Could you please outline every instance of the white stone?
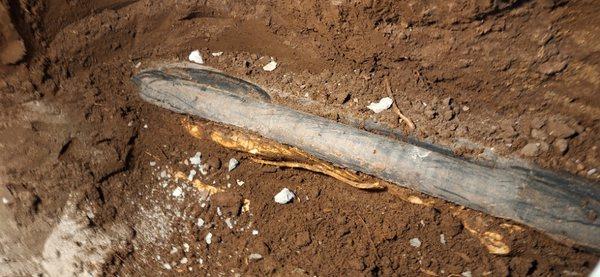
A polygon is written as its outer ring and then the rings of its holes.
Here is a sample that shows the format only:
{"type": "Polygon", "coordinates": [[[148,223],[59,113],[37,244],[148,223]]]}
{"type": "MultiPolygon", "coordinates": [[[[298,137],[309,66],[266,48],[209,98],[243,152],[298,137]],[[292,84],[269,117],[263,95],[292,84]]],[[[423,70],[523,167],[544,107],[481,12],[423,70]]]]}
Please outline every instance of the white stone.
{"type": "Polygon", "coordinates": [[[172,195],[174,197],[181,197],[183,195],[183,191],[181,187],[177,187],[173,190],[172,195]]]}
{"type": "Polygon", "coordinates": [[[180,260],[180,264],[187,264],[188,263],[188,259],[185,257],[184,257],[180,260]]]}
{"type": "Polygon", "coordinates": [[[205,237],[205,241],[207,244],[211,244],[212,242],[212,235],[213,237],[212,233],[209,232],[205,237]]]}
{"type": "Polygon", "coordinates": [[[471,271],[464,271],[466,272],[462,272],[461,275],[461,276],[466,277],[472,277],[472,275],[471,271]]]}
{"type": "Polygon", "coordinates": [[[248,258],[250,259],[248,260],[259,260],[263,258],[261,254],[255,253],[251,253],[253,254],[250,254],[248,258]]]}
{"type": "Polygon", "coordinates": [[[275,60],[271,60],[269,63],[264,66],[263,65],[263,70],[270,72],[276,69],[278,64],[277,63],[275,60]]]}
{"type": "Polygon", "coordinates": [[[163,266],[163,268],[167,270],[171,270],[172,268],[170,264],[166,263],[164,263],[163,266]]]}
{"type": "Polygon", "coordinates": [[[199,218],[198,217],[196,225],[199,227],[202,227],[204,225],[205,221],[203,219],[199,218]]]}
{"type": "Polygon", "coordinates": [[[293,192],[287,188],[283,188],[281,191],[274,196],[274,201],[280,204],[286,204],[293,200],[293,199],[295,196],[293,192]]]}
{"type": "Polygon", "coordinates": [[[233,170],[239,165],[239,161],[237,159],[233,158],[231,158],[228,163],[228,171],[232,171],[233,170]]]}
{"type": "Polygon", "coordinates": [[[366,107],[376,113],[379,113],[390,108],[392,106],[393,102],[393,100],[389,97],[384,97],[378,102],[372,102],[366,107]]]}
{"type": "Polygon", "coordinates": [[[420,239],[416,238],[413,238],[409,240],[410,245],[414,247],[418,247],[417,248],[421,246],[421,242],[420,239]]]}
{"type": "Polygon", "coordinates": [[[591,169],[587,172],[587,175],[592,175],[597,172],[597,169],[595,168],[591,169]]]}
{"type": "Polygon", "coordinates": [[[154,166],[156,166],[156,162],[152,161],[148,163],[150,164],[149,165],[153,167],[154,166]]]}
{"type": "Polygon", "coordinates": [[[190,171],[190,172],[187,178],[189,180],[187,181],[192,181],[197,172],[193,169],[191,170],[190,171]]]}
{"type": "Polygon", "coordinates": [[[215,52],[211,53],[212,56],[217,57],[222,55],[224,53],[221,51],[217,52],[215,52]]]}
{"type": "Polygon", "coordinates": [[[190,247],[188,243],[183,243],[183,248],[184,252],[189,252],[190,248],[190,247]]]}
{"type": "Polygon", "coordinates": [[[245,185],[244,184],[245,182],[240,180],[236,180],[236,182],[238,185],[239,186],[245,185]]]}
{"type": "Polygon", "coordinates": [[[233,224],[230,218],[226,218],[225,221],[226,224],[229,229],[233,229],[233,224]]]}
{"type": "Polygon", "coordinates": [[[253,233],[251,234],[255,236],[259,234],[259,231],[255,229],[254,230],[253,229],[251,233],[253,233]]]}
{"type": "Polygon", "coordinates": [[[200,165],[201,163],[201,152],[196,152],[194,156],[190,158],[189,157],[190,164],[195,165],[200,165]]]}
{"type": "Polygon", "coordinates": [[[189,55],[188,59],[193,62],[195,63],[202,64],[204,63],[202,56],[199,50],[193,50],[189,55]]]}
{"type": "Polygon", "coordinates": [[[445,244],[446,244],[445,234],[444,236],[444,234],[440,234],[440,243],[445,244]]]}

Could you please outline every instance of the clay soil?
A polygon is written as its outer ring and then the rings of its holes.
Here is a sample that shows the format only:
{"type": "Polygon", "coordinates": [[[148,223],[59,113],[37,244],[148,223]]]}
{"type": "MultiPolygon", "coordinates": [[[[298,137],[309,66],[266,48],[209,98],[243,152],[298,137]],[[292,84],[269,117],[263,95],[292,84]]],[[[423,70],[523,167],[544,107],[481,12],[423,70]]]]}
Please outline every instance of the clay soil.
{"type": "MultiPolygon", "coordinates": [[[[531,228],[466,209],[465,213],[500,235],[511,250],[507,255],[491,255],[477,235],[465,228],[464,219],[455,216],[456,205],[438,200],[433,206],[413,204],[390,192],[365,192],[318,173],[256,164],[245,154],[223,148],[209,140],[192,138],[180,124],[187,117],[142,102],[130,77],[156,62],[186,60],[191,50],[199,49],[208,65],[262,86],[278,103],[346,123],[353,119],[378,121],[413,138],[443,146],[468,159],[496,157],[519,159],[550,170],[563,171],[598,183],[600,166],[600,6],[594,0],[486,1],[465,0],[353,1],[229,1],[76,0],[8,1],[6,7],[27,51],[18,63],[0,65],[0,276],[47,275],[169,276],[312,275],[551,276],[586,276],[597,264],[599,255],[553,239],[531,228]],[[190,159],[199,151],[209,174],[192,177],[225,191],[209,197],[183,180],[173,180],[174,171],[191,172],[190,159]],[[417,124],[411,132],[390,109],[376,115],[365,106],[387,95],[383,80],[389,78],[398,107],[417,124]],[[272,197],[285,186],[297,194],[292,204],[280,205],[272,197]],[[279,66],[270,73],[261,68],[273,58],[279,66]],[[241,162],[231,173],[227,166],[232,157],[241,162]],[[249,202],[249,210],[239,208],[249,202]]],[[[428,200],[428,196],[409,191],[403,192],[428,200]]],[[[7,53],[14,61],[24,53],[7,53]]]]}

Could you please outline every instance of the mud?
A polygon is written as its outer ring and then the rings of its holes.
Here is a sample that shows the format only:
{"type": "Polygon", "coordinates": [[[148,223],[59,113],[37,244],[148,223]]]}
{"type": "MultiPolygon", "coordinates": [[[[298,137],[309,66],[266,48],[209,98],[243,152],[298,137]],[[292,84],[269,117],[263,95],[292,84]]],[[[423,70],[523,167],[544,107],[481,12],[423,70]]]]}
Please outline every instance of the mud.
{"type": "MultiPolygon", "coordinates": [[[[284,1],[280,2],[164,1],[51,1],[9,1],[7,7],[28,51],[20,64],[0,66],[0,95],[0,214],[4,223],[0,228],[1,275],[85,273],[112,275],[394,275],[585,275],[599,262],[597,254],[561,243],[529,228],[467,210],[466,214],[483,222],[487,230],[501,233],[512,251],[507,255],[491,255],[454,211],[460,207],[440,201],[431,206],[409,203],[391,192],[364,192],[317,173],[254,164],[245,154],[227,150],[206,139],[192,138],[181,125],[182,116],[141,102],[130,77],[155,62],[185,60],[190,51],[199,49],[208,65],[261,85],[279,103],[346,123],[348,118],[371,119],[403,132],[409,136],[448,147],[467,158],[476,159],[490,151],[502,157],[520,158],[548,169],[568,172],[598,182],[600,106],[596,93],[600,87],[600,7],[591,1],[465,1],[449,4],[445,1],[284,1]],[[411,133],[390,109],[375,115],[365,106],[387,95],[383,80],[387,75],[400,110],[415,122],[416,129],[411,133]],[[189,158],[201,151],[202,163],[208,164],[208,175],[197,173],[194,178],[224,191],[207,199],[207,192],[196,189],[191,181],[173,179],[176,170],[190,174],[189,158]],[[280,205],[272,197],[285,186],[297,195],[292,204],[280,205]],[[240,166],[229,173],[226,168],[230,157],[240,160],[240,166]],[[261,69],[273,58],[279,65],[272,73],[261,69]],[[415,237],[422,243],[417,248],[410,243],[415,237]],[[261,254],[261,259],[250,259],[250,254],[261,254]],[[57,244],[66,246],[56,253],[57,244]],[[249,211],[241,208],[249,201],[249,211]]],[[[404,191],[425,200],[429,197],[404,191]]]]}

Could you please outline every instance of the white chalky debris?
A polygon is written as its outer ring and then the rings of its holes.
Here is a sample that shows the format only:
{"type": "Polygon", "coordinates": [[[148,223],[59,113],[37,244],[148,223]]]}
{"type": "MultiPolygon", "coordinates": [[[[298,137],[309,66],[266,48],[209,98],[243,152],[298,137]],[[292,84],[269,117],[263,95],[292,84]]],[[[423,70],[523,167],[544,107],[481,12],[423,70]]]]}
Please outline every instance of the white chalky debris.
{"type": "Polygon", "coordinates": [[[462,272],[461,275],[461,276],[466,277],[472,277],[472,275],[471,271],[464,271],[466,272],[462,272]]]}
{"type": "Polygon", "coordinates": [[[209,232],[205,237],[205,241],[207,244],[211,244],[212,242],[212,235],[213,237],[212,233],[209,232]]]}
{"type": "Polygon", "coordinates": [[[597,172],[597,169],[595,168],[591,169],[587,172],[587,175],[592,175],[597,172]]]}
{"type": "Polygon", "coordinates": [[[250,254],[248,258],[250,259],[248,260],[259,260],[263,258],[261,254],[255,253],[251,253],[253,254],[250,254]]]}
{"type": "Polygon", "coordinates": [[[393,102],[393,100],[389,97],[384,97],[378,102],[372,102],[366,107],[376,113],[379,113],[390,108],[392,106],[393,102]]]}
{"type": "Polygon", "coordinates": [[[203,164],[198,167],[201,174],[205,176],[208,174],[208,170],[209,166],[208,164],[203,164]]]}
{"type": "Polygon", "coordinates": [[[189,55],[188,59],[193,62],[195,63],[202,64],[204,63],[202,56],[199,50],[193,50],[189,55]]]}
{"type": "Polygon", "coordinates": [[[147,129],[148,127],[148,125],[146,124],[144,124],[143,128],[147,129]]]}
{"type": "Polygon", "coordinates": [[[231,186],[231,183],[227,183],[227,188],[231,188],[232,184],[231,186]]]}
{"type": "Polygon", "coordinates": [[[187,178],[189,180],[187,181],[192,181],[197,172],[195,172],[197,171],[193,169],[191,170],[190,171],[190,172],[187,178]]]}
{"type": "Polygon", "coordinates": [[[184,252],[189,252],[190,248],[190,247],[188,243],[183,243],[183,248],[184,252]]]}
{"type": "Polygon", "coordinates": [[[171,270],[172,268],[170,264],[166,263],[164,263],[163,266],[163,268],[167,270],[171,270]]]}
{"type": "Polygon", "coordinates": [[[2,203],[5,204],[9,204],[10,202],[6,197],[2,197],[2,203]]]}
{"type": "Polygon", "coordinates": [[[416,238],[413,238],[409,240],[410,245],[414,247],[418,247],[417,248],[421,246],[421,242],[420,239],[416,238]]]}
{"type": "Polygon", "coordinates": [[[444,236],[444,234],[440,234],[440,243],[445,244],[446,244],[445,234],[444,236]]]}
{"type": "Polygon", "coordinates": [[[174,197],[179,197],[183,195],[183,191],[181,187],[177,187],[173,190],[172,195],[174,197]]]}
{"type": "Polygon", "coordinates": [[[251,234],[255,236],[259,234],[259,231],[255,229],[254,230],[253,229],[251,233],[253,233],[251,234]]]}
{"type": "Polygon", "coordinates": [[[201,258],[200,258],[197,260],[200,265],[202,265],[204,262],[205,261],[201,258]]]}
{"type": "Polygon", "coordinates": [[[178,251],[177,247],[172,247],[171,252],[170,250],[170,254],[174,254],[178,252],[178,251]]]}
{"type": "Polygon", "coordinates": [[[201,205],[201,208],[205,208],[206,207],[206,203],[202,202],[204,203],[201,203],[200,207],[201,205]]]}
{"type": "Polygon", "coordinates": [[[130,127],[134,126],[133,125],[133,121],[129,121],[131,122],[128,122],[127,126],[130,127]]]}
{"type": "Polygon", "coordinates": [[[197,221],[196,225],[199,227],[202,227],[203,226],[205,222],[202,218],[198,218],[197,221]]]}
{"type": "Polygon", "coordinates": [[[167,178],[167,174],[165,170],[164,170],[160,172],[160,177],[164,179],[167,178]]]}
{"type": "Polygon", "coordinates": [[[222,212],[220,208],[221,207],[217,207],[217,211],[216,209],[218,215],[221,216],[222,216],[222,212]]]}
{"type": "Polygon", "coordinates": [[[150,163],[149,161],[149,165],[153,167],[154,166],[156,166],[156,162],[155,161],[151,161],[150,163]]]}
{"type": "Polygon", "coordinates": [[[233,229],[233,224],[231,219],[230,218],[226,218],[225,221],[226,224],[229,229],[233,229]]]}
{"type": "Polygon", "coordinates": [[[184,257],[180,260],[180,264],[187,264],[188,263],[188,259],[185,257],[184,257]]]}
{"type": "Polygon", "coordinates": [[[201,163],[201,152],[196,152],[194,156],[190,158],[189,159],[190,164],[195,165],[200,165],[201,163]]]}
{"type": "Polygon", "coordinates": [[[211,55],[215,57],[221,56],[223,53],[224,52],[220,51],[218,52],[212,52],[211,55]]]}
{"type": "Polygon", "coordinates": [[[274,196],[274,201],[280,204],[286,204],[290,202],[295,196],[294,193],[287,188],[283,188],[281,191],[274,196]]]}
{"type": "Polygon", "coordinates": [[[232,171],[233,170],[239,165],[239,161],[237,159],[233,158],[231,158],[228,163],[228,171],[232,171]]]}
{"type": "Polygon", "coordinates": [[[264,66],[263,65],[263,70],[270,72],[276,69],[278,64],[277,63],[275,60],[271,60],[271,61],[264,66]]]}
{"type": "Polygon", "coordinates": [[[240,180],[236,180],[236,183],[239,185],[237,186],[242,186],[245,182],[240,180]]]}

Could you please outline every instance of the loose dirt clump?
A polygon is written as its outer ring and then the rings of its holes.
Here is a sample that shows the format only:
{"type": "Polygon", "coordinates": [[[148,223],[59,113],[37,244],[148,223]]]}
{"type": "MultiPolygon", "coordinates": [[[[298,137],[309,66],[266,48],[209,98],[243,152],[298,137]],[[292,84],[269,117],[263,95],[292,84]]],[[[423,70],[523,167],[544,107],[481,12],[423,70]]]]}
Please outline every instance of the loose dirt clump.
{"type": "MultiPolygon", "coordinates": [[[[600,152],[596,135],[600,130],[600,103],[595,93],[600,89],[600,7],[592,1],[361,1],[255,1],[251,3],[231,1],[73,1],[51,0],[34,2],[10,1],[5,5],[27,51],[18,64],[0,66],[0,221],[0,275],[84,273],[114,275],[427,275],[438,276],[525,275],[587,275],[598,262],[597,254],[558,242],[534,230],[406,190],[377,192],[362,191],[322,174],[254,163],[248,154],[227,149],[208,139],[192,137],[180,123],[190,118],[143,103],[129,78],[140,70],[160,62],[186,60],[191,51],[199,49],[205,64],[260,85],[280,104],[364,128],[372,121],[397,130],[404,138],[434,142],[470,159],[506,158],[521,159],[551,170],[564,171],[597,181],[600,177],[600,152]],[[375,114],[366,106],[392,95],[399,111],[416,125],[412,131],[391,108],[375,114]],[[296,195],[289,204],[277,204],[272,198],[285,187],[296,195]],[[510,248],[509,254],[491,254],[485,243],[491,241],[510,248]],[[240,161],[235,169],[228,171],[230,158],[240,161]],[[278,64],[273,71],[262,69],[273,60],[278,64]]],[[[7,44],[0,38],[0,52],[7,44]]]]}

